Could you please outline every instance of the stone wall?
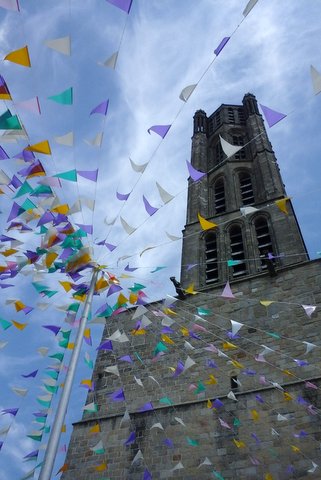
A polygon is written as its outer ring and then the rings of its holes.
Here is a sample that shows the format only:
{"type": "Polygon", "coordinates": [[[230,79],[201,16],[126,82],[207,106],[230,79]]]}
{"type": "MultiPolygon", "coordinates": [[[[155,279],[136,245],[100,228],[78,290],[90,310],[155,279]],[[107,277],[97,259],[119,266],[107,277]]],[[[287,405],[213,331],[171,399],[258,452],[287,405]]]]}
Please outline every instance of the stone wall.
{"type": "Polygon", "coordinates": [[[105,339],[118,329],[127,334],[130,341],[125,343],[113,342],[113,351],[99,352],[93,374],[96,390],[88,394],[87,404],[95,400],[100,408],[96,414],[84,414],[83,419],[75,424],[66,460],[70,469],[61,477],[65,480],[80,480],[109,478],[113,480],[142,479],[145,467],[157,478],[207,479],[211,478],[236,479],[264,479],[269,472],[274,480],[318,478],[319,468],[314,475],[306,473],[320,457],[321,425],[320,421],[321,395],[320,348],[313,348],[307,355],[304,341],[320,346],[320,315],[318,307],[310,319],[301,305],[321,305],[321,262],[317,260],[294,266],[283,268],[274,279],[265,273],[230,283],[235,299],[221,298],[222,287],[203,290],[196,295],[190,295],[183,301],[175,301],[169,312],[161,302],[148,305],[145,315],[152,323],[146,327],[147,335],[131,335],[138,319],[132,319],[134,308],[121,315],[108,318],[103,338],[105,339]],[[196,364],[176,377],[173,372],[180,361],[185,362],[189,356],[196,364]],[[231,329],[231,319],[243,324],[237,338],[229,338],[228,333],[231,329]],[[126,402],[113,402],[109,396],[120,388],[124,391],[126,402]],[[107,452],[103,455],[95,454],[89,449],[101,439],[107,452]],[[232,389],[238,401],[227,397],[231,389],[231,375],[239,382],[238,389],[232,389]],[[155,356],[155,348],[160,340],[168,349],[163,356],[155,356]],[[168,343],[160,330],[170,322],[173,333],[165,333],[175,344],[168,343]],[[105,367],[116,364],[119,368],[120,377],[104,371],[105,367]],[[105,460],[108,465],[107,473],[96,472],[94,467],[105,460]],[[136,431],[136,439],[130,446],[123,446],[132,431],[136,431]],[[257,355],[267,347],[275,350],[265,355],[265,363],[257,355]],[[99,421],[101,433],[90,434],[89,429],[99,421]],[[130,414],[130,422],[121,422],[126,408],[130,414]],[[145,459],[132,462],[139,449],[145,459]],[[140,412],[151,401],[154,411],[140,412]],[[123,355],[131,355],[132,364],[120,359],[123,355]],[[200,465],[207,456],[213,465],[200,465]],[[169,438],[173,443],[172,448],[163,442],[169,438]],[[261,300],[274,302],[267,306],[260,304],[261,300]],[[185,469],[172,470],[181,462],[185,469]],[[150,428],[159,422],[163,429],[150,428]],[[143,388],[136,382],[134,376],[142,381],[143,388]],[[184,421],[184,427],[175,417],[184,421]]]}

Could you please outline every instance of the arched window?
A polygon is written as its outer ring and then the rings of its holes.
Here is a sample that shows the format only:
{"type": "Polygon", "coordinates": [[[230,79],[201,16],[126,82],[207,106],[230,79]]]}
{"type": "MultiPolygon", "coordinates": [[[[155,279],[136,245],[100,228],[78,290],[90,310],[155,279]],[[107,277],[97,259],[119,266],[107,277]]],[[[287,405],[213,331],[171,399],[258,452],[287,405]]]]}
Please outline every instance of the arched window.
{"type": "Polygon", "coordinates": [[[240,188],[242,204],[245,206],[246,205],[250,205],[254,203],[254,195],[251,177],[249,173],[247,172],[241,172],[239,175],[240,188]]]}
{"type": "Polygon", "coordinates": [[[223,213],[226,209],[225,190],[224,181],[222,177],[215,182],[214,187],[214,202],[215,214],[223,213]]]}
{"type": "Polygon", "coordinates": [[[208,233],[205,238],[205,266],[206,280],[206,284],[214,283],[218,281],[218,272],[217,249],[217,241],[216,234],[212,233],[208,233]]]}
{"type": "Polygon", "coordinates": [[[233,277],[236,277],[247,274],[246,268],[245,257],[242,232],[240,225],[233,225],[230,230],[230,242],[231,254],[232,260],[240,262],[232,267],[233,269],[233,277]]]}
{"type": "Polygon", "coordinates": [[[273,253],[272,241],[269,230],[268,223],[265,217],[258,217],[254,223],[256,234],[258,245],[259,252],[261,260],[261,264],[262,270],[267,268],[267,264],[264,258],[268,257],[268,253],[273,253]]]}

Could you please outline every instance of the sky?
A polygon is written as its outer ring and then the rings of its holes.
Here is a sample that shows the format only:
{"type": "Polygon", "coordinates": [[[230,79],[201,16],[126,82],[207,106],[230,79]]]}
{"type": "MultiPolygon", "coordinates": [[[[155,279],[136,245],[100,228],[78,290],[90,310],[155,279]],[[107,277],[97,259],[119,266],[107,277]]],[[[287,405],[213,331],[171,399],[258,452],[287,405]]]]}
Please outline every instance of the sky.
{"type": "MultiPolygon", "coordinates": [[[[179,237],[185,224],[187,183],[186,160],[190,160],[191,141],[194,112],[201,108],[209,115],[223,103],[240,104],[245,93],[253,92],[261,103],[288,116],[268,131],[288,194],[291,198],[311,258],[317,258],[320,246],[320,148],[319,121],[321,96],[314,96],[310,75],[310,64],[321,72],[319,1],[283,0],[259,0],[245,20],[242,15],[247,0],[208,0],[176,2],[172,0],[134,0],[129,15],[104,0],[41,0],[20,0],[20,13],[0,8],[0,58],[28,44],[31,69],[3,60],[0,72],[9,88],[14,102],[2,102],[1,114],[8,108],[19,116],[28,134],[28,140],[0,144],[11,158],[26,146],[48,139],[53,155],[40,157],[49,176],[74,169],[99,171],[97,184],[79,177],[77,184],[65,181],[57,193],[62,203],[73,204],[80,195],[95,201],[94,212],[84,205],[81,214],[72,215],[74,223],[93,224],[93,233],[86,241],[92,247],[94,259],[118,276],[127,264],[138,269],[128,283],[135,281],[145,285],[149,301],[175,294],[169,276],[180,276],[181,240],[171,241],[165,233],[179,237]],[[44,42],[66,36],[71,37],[71,55],[67,56],[47,47],[44,42]],[[73,87],[73,105],[61,105],[47,98],[73,87]],[[36,96],[40,99],[41,116],[20,108],[18,103],[36,96]],[[73,148],[60,145],[53,138],[74,131],[75,140],[73,148]],[[113,225],[106,225],[120,214],[137,231],[128,236],[117,219],[113,225]],[[107,115],[89,115],[92,109],[108,98],[109,104],[107,115]],[[197,83],[192,95],[185,104],[178,98],[182,88],[197,83]],[[172,125],[165,138],[147,130],[154,125],[172,125]],[[175,198],[164,206],[156,186],[156,181],[175,198]],[[117,50],[119,54],[115,70],[101,65],[117,50]],[[158,211],[150,218],[144,209],[143,194],[158,211]],[[232,38],[216,59],[214,50],[226,35],[232,38]],[[93,244],[105,239],[117,247],[113,252],[93,244]],[[148,163],[143,175],[133,171],[129,158],[137,165],[148,163]],[[89,144],[99,132],[104,132],[100,148],[89,144]],[[130,195],[126,203],[116,199],[116,191],[130,195]],[[146,247],[156,247],[145,252],[146,247]]],[[[40,373],[48,366],[48,358],[40,356],[36,349],[45,345],[53,353],[56,347],[56,338],[42,328],[41,324],[62,324],[65,315],[56,308],[71,300],[60,286],[57,294],[49,300],[50,307],[42,312],[36,305],[39,299],[30,281],[44,281],[55,289],[60,275],[26,274],[22,271],[14,280],[14,286],[1,291],[0,318],[29,323],[23,331],[12,328],[0,332],[0,341],[9,342],[0,352],[1,409],[19,407],[19,411],[12,424],[0,454],[0,480],[20,478],[34,466],[22,461],[23,456],[38,447],[26,435],[37,428],[32,422],[32,413],[39,407],[34,398],[41,393],[41,373],[33,380],[20,377],[38,368],[40,373]],[[5,301],[11,298],[18,299],[35,308],[27,317],[5,301]],[[14,386],[29,389],[26,397],[18,397],[10,390],[14,386]]],[[[76,379],[62,444],[67,444],[72,421],[80,420],[86,392],[78,386],[81,378],[91,374],[82,360],[76,379]]],[[[13,194],[0,196],[0,231],[5,234],[13,194]]],[[[21,235],[13,231],[8,234],[24,242],[22,248],[31,250],[40,244],[40,236],[33,232],[21,235]]],[[[0,167],[10,176],[23,167],[14,158],[1,161],[0,167]]],[[[102,325],[92,325],[93,348],[85,348],[93,359],[102,331],[102,325]]],[[[13,419],[5,415],[0,418],[0,429],[10,424],[13,419]]],[[[62,452],[58,457],[55,472],[64,463],[62,452]]],[[[94,311],[103,303],[104,298],[95,298],[94,311]]]]}

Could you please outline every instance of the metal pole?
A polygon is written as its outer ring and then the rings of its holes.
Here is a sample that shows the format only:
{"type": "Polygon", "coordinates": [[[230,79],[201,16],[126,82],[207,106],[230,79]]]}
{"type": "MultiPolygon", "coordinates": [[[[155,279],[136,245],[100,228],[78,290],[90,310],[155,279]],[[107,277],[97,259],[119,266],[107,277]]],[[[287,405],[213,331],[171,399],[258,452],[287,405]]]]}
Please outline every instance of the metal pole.
{"type": "Polygon", "coordinates": [[[62,429],[68,405],[76,369],[80,353],[87,320],[90,310],[95,286],[98,274],[98,269],[94,269],[92,276],[89,290],[87,296],[80,322],[67,374],[54,421],[52,427],[46,451],[39,478],[39,480],[50,480],[52,473],[56,456],[62,429]]]}

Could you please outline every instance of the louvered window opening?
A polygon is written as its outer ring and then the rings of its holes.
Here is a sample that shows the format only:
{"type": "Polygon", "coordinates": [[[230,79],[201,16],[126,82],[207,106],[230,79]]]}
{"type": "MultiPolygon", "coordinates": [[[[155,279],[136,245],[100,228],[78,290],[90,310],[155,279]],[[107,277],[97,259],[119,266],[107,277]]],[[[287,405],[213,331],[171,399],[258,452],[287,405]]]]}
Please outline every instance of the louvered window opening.
{"type": "Polygon", "coordinates": [[[216,214],[225,212],[226,208],[225,195],[225,191],[224,182],[222,178],[215,183],[214,192],[214,200],[215,212],[216,214]]]}
{"type": "Polygon", "coordinates": [[[223,151],[221,145],[221,144],[219,141],[216,145],[216,162],[217,164],[222,162],[223,160],[223,151]]]}
{"type": "Polygon", "coordinates": [[[252,205],[254,202],[254,195],[252,183],[250,175],[246,173],[242,173],[239,177],[242,203],[244,206],[248,205],[252,205]]]}
{"type": "Polygon", "coordinates": [[[273,252],[272,247],[272,240],[269,231],[267,220],[264,218],[260,218],[255,221],[256,238],[257,236],[258,247],[261,260],[261,266],[262,270],[267,269],[267,265],[265,259],[264,259],[268,254],[273,252]]]}
{"type": "Polygon", "coordinates": [[[230,234],[230,242],[231,254],[232,260],[238,261],[242,261],[242,263],[233,266],[233,277],[236,277],[244,275],[247,273],[246,269],[246,265],[244,261],[245,259],[245,255],[241,227],[236,226],[231,229],[230,234]]]}
{"type": "Polygon", "coordinates": [[[206,284],[210,284],[218,282],[218,267],[217,248],[217,244],[216,235],[208,235],[206,238],[206,248],[205,252],[206,264],[206,284]]]}
{"type": "MultiPolygon", "coordinates": [[[[238,135],[235,135],[231,138],[233,138],[233,145],[238,146],[242,146],[244,145],[244,141],[243,137],[238,135]]],[[[246,158],[245,149],[243,148],[235,154],[235,159],[239,159],[238,160],[246,158]]]]}
{"type": "Polygon", "coordinates": [[[228,119],[229,123],[235,123],[234,111],[233,108],[228,108],[228,119]]]}
{"type": "Polygon", "coordinates": [[[239,123],[241,124],[245,124],[245,117],[244,112],[242,108],[239,108],[238,111],[238,115],[239,123]]]}

